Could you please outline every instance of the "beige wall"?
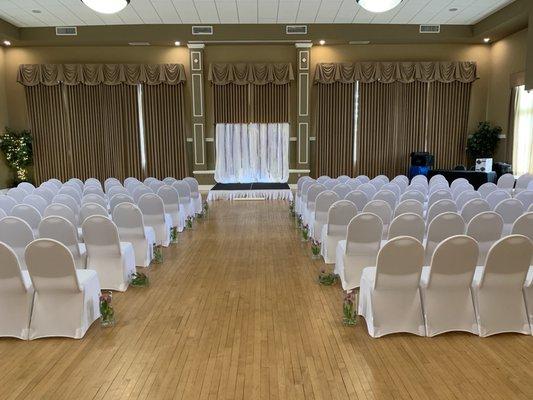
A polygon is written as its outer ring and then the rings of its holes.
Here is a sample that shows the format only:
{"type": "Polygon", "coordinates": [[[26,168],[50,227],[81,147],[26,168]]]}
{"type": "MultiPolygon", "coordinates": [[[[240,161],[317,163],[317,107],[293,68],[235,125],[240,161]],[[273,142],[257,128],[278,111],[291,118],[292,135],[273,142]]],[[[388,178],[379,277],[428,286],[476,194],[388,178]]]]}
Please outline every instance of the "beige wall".
{"type": "MultiPolygon", "coordinates": [[[[487,119],[504,126],[509,99],[495,94],[502,91],[502,80],[507,85],[509,73],[519,70],[525,59],[522,43],[525,32],[520,32],[492,45],[449,44],[377,45],[352,45],[314,46],[311,52],[311,75],[313,75],[316,64],[320,62],[341,62],[373,60],[392,61],[400,60],[421,61],[455,60],[477,62],[479,78],[474,84],[472,95],[469,123],[469,133],[473,130],[479,121],[487,119]],[[491,76],[491,71],[498,71],[498,74],[491,76]]],[[[15,128],[27,128],[28,124],[23,87],[15,81],[19,64],[27,63],[182,63],[189,74],[189,63],[188,48],[182,47],[150,46],[152,47],[30,47],[5,49],[4,63],[0,62],[0,122],[6,123],[15,128]],[[5,76],[5,91],[8,95],[7,108],[2,97],[2,76],[5,76]]],[[[206,80],[209,62],[292,62],[296,72],[296,49],[293,44],[261,44],[247,45],[207,45],[204,54],[205,76],[206,80]]],[[[210,89],[206,83],[205,87],[206,101],[206,137],[213,137],[210,89]]],[[[214,158],[213,143],[206,144],[208,169],[214,168],[214,158]]],[[[295,121],[296,99],[296,85],[294,85],[291,108],[291,119],[295,121]]],[[[296,142],[291,142],[291,167],[294,167],[296,142]]],[[[0,179],[5,168],[0,167],[0,179]]],[[[187,94],[191,90],[187,84],[187,94]]],[[[292,137],[297,134],[293,130],[292,137]]]]}
{"type": "MultiPolygon", "coordinates": [[[[489,95],[487,105],[487,111],[488,119],[491,123],[501,126],[503,130],[503,134],[508,135],[509,123],[510,98],[511,94],[510,81],[511,75],[525,71],[526,66],[527,30],[522,30],[491,45],[491,76],[489,88],[489,95]]],[[[511,162],[513,161],[509,158],[512,152],[512,143],[508,143],[506,139],[502,139],[497,152],[496,159],[511,162]]]]}

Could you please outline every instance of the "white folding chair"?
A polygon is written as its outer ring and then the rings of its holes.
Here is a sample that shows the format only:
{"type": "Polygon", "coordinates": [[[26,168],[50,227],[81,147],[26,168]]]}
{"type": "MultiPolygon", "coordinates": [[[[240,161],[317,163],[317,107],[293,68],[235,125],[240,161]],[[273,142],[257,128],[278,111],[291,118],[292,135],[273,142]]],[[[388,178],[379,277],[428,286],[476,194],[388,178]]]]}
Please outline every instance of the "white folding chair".
{"type": "Polygon", "coordinates": [[[386,184],[381,187],[380,191],[387,190],[393,192],[397,200],[398,199],[399,199],[402,193],[402,190],[399,185],[395,182],[391,182],[386,184]]]}
{"type": "Polygon", "coordinates": [[[172,186],[164,185],[158,190],[157,195],[163,200],[164,208],[164,212],[170,216],[172,221],[171,225],[176,228],[179,232],[183,231],[185,226],[186,216],[182,206],[180,209],[180,202],[178,193],[176,189],[172,186]]]}
{"type": "Polygon", "coordinates": [[[32,195],[37,195],[41,197],[45,200],[47,205],[51,204],[54,196],[55,196],[54,192],[47,188],[48,187],[40,186],[33,191],[32,195]]]}
{"type": "Polygon", "coordinates": [[[22,182],[18,184],[17,187],[25,191],[28,195],[32,194],[35,189],[35,186],[32,184],[28,182],[22,182]]]}
{"type": "Polygon", "coordinates": [[[381,218],[383,225],[383,238],[386,238],[387,236],[389,226],[392,219],[393,212],[390,206],[386,201],[377,199],[379,200],[373,200],[366,204],[364,208],[363,207],[363,212],[368,212],[373,213],[377,215],[381,218]]]}
{"type": "MultiPolygon", "coordinates": [[[[527,212],[519,217],[514,223],[512,229],[511,233],[514,234],[524,235],[533,241],[533,212],[527,212]]],[[[533,266],[533,261],[532,264],[533,266]]]]}
{"type": "Polygon", "coordinates": [[[499,190],[498,189],[497,185],[491,182],[488,182],[483,184],[476,190],[480,193],[483,199],[486,199],[489,194],[497,190],[499,190]]]}
{"type": "Polygon", "coordinates": [[[507,191],[501,190],[496,190],[489,194],[486,199],[490,206],[493,211],[497,205],[502,201],[506,199],[510,199],[511,195],[507,191]]]}
{"type": "Polygon", "coordinates": [[[400,202],[402,202],[406,200],[415,200],[423,204],[425,203],[427,199],[426,195],[422,192],[416,189],[406,189],[408,190],[404,192],[400,198],[400,202]]]}
{"type": "Polygon", "coordinates": [[[394,212],[394,217],[398,216],[405,213],[413,213],[418,215],[423,218],[424,216],[423,204],[417,200],[411,199],[405,199],[399,203],[394,212]]]}
{"type": "Polygon", "coordinates": [[[108,208],[108,203],[107,198],[103,198],[100,196],[96,194],[86,194],[82,199],[82,206],[87,203],[94,203],[98,204],[104,208],[106,211],[108,208]]]}
{"type": "Polygon", "coordinates": [[[299,215],[303,217],[306,214],[307,198],[308,191],[311,186],[316,183],[316,181],[310,178],[305,180],[302,184],[302,186],[300,194],[300,200],[299,215]]]}
{"type": "Polygon", "coordinates": [[[54,216],[60,216],[66,219],[70,222],[76,227],[77,225],[77,217],[69,206],[59,203],[51,203],[45,210],[43,217],[54,216]]]}
{"type": "Polygon", "coordinates": [[[356,178],[352,179],[351,179],[345,183],[350,187],[350,188],[352,191],[357,189],[362,183],[361,181],[356,178]]]}
{"type": "Polygon", "coordinates": [[[465,224],[462,218],[459,214],[452,212],[446,212],[436,216],[429,224],[427,238],[425,241],[425,265],[429,265],[434,252],[439,243],[452,236],[459,235],[463,235],[465,232],[465,224]]]}
{"type": "Polygon", "coordinates": [[[120,203],[115,209],[113,215],[113,220],[117,226],[120,239],[123,242],[128,242],[132,244],[135,255],[135,264],[140,267],[148,267],[154,257],[154,252],[153,247],[156,241],[155,232],[152,227],[145,226],[143,216],[140,210],[136,205],[128,203],[120,203]]]}
{"type": "Polygon", "coordinates": [[[21,204],[25,204],[33,206],[34,208],[38,210],[41,215],[44,214],[44,211],[48,205],[46,200],[40,196],[38,195],[33,194],[26,196],[21,204]]]}
{"type": "Polygon", "coordinates": [[[504,223],[503,230],[503,234],[505,235],[510,233],[512,229],[512,226],[517,219],[525,212],[523,205],[519,200],[513,199],[507,199],[502,201],[495,207],[494,211],[499,214],[502,218],[504,223]]]}
{"type": "Polygon", "coordinates": [[[474,187],[470,184],[465,184],[463,183],[456,187],[454,191],[452,191],[452,198],[455,200],[457,200],[463,193],[468,192],[475,192],[474,187]]]}
{"type": "Polygon", "coordinates": [[[79,269],[85,269],[86,265],[86,249],[84,244],[78,242],[78,230],[70,221],[60,216],[50,216],[43,219],[39,225],[39,237],[53,239],[61,243],[67,247],[72,254],[76,268],[79,269]]]}
{"type": "Polygon", "coordinates": [[[177,181],[171,186],[178,192],[180,204],[180,208],[183,208],[186,217],[195,217],[195,208],[193,202],[191,198],[191,193],[189,185],[183,181],[177,181]]]}
{"type": "Polygon", "coordinates": [[[170,216],[165,213],[163,200],[157,195],[152,193],[143,195],[139,200],[138,205],[143,215],[145,225],[154,228],[156,239],[156,244],[168,247],[170,243],[170,231],[172,227],[172,221],[170,216]]]}
{"type": "Polygon", "coordinates": [[[515,179],[513,174],[508,173],[499,177],[498,181],[497,182],[497,187],[506,191],[510,193],[511,192],[513,188],[515,183],[515,179]]]}
{"type": "Polygon", "coordinates": [[[452,200],[447,199],[443,199],[436,202],[429,208],[427,215],[427,222],[428,226],[435,217],[443,213],[447,212],[451,212],[455,213],[458,211],[455,202],[452,200]]]}
{"type": "MultiPolygon", "coordinates": [[[[326,180],[323,184],[328,190],[334,190],[332,189],[340,183],[340,182],[335,179],[329,178],[331,179],[326,180]]],[[[305,187],[306,186],[302,187],[305,188],[305,187]]]]}
{"type": "Polygon", "coordinates": [[[134,204],[135,202],[134,198],[127,194],[121,193],[119,193],[110,198],[109,203],[109,207],[111,216],[113,212],[115,207],[119,204],[124,203],[130,203],[134,204]]]}
{"type": "Polygon", "coordinates": [[[469,201],[462,207],[461,211],[461,215],[466,224],[467,224],[477,215],[481,213],[491,211],[490,206],[487,201],[481,198],[476,198],[478,199],[473,199],[469,201]]]}
{"type": "Polygon", "coordinates": [[[83,235],[87,250],[87,269],[95,270],[98,274],[100,282],[102,288],[111,290],[126,291],[132,275],[136,271],[135,266],[135,254],[131,243],[120,241],[117,227],[111,219],[101,216],[96,215],[86,219],[82,224],[83,235]]]}
{"type": "MultiPolygon", "coordinates": [[[[97,195],[103,198],[103,199],[107,199],[107,198],[106,194],[102,191],[102,189],[96,186],[87,186],[89,187],[85,187],[83,191],[82,200],[83,202],[83,197],[90,194],[97,195]]],[[[116,186],[114,187],[118,187],[120,186],[116,186]]]]}
{"type": "Polygon", "coordinates": [[[515,198],[523,203],[525,209],[528,209],[533,203],[533,191],[524,189],[525,190],[520,191],[515,197],[515,198]]]}
{"type": "Polygon", "coordinates": [[[38,228],[40,221],[41,223],[42,216],[36,208],[30,205],[24,204],[17,204],[12,210],[10,215],[21,219],[25,221],[29,225],[33,232],[35,237],[38,237],[38,228]]]}
{"type": "Polygon", "coordinates": [[[348,177],[350,176],[345,175],[341,175],[337,177],[337,180],[341,183],[345,183],[352,178],[348,177]]]}
{"type": "Polygon", "coordinates": [[[107,192],[107,198],[110,199],[114,196],[118,194],[123,194],[131,196],[132,194],[125,188],[121,186],[111,186],[107,192]]]}
{"type": "Polygon", "coordinates": [[[402,213],[393,219],[390,225],[388,235],[388,240],[401,236],[407,236],[412,237],[418,240],[422,243],[424,238],[425,230],[425,222],[423,218],[419,215],[414,213],[402,213]]]}
{"type": "Polygon", "coordinates": [[[313,181],[312,177],[306,176],[301,176],[298,180],[297,182],[297,186],[295,202],[295,212],[299,215],[301,215],[302,203],[301,204],[302,198],[302,192],[303,186],[306,181],[313,181]]]}
{"type": "Polygon", "coordinates": [[[316,199],[318,195],[322,192],[327,190],[325,186],[317,183],[315,183],[309,187],[306,198],[307,198],[306,206],[305,207],[303,217],[303,223],[308,226],[312,226],[314,222],[314,218],[316,203],[316,199]]]}
{"type": "Polygon", "coordinates": [[[188,184],[191,192],[191,198],[194,208],[196,214],[198,214],[202,213],[203,209],[202,199],[201,195],[199,191],[199,185],[198,180],[192,177],[187,177],[182,180],[188,184]]]}
{"type": "Polygon", "coordinates": [[[133,190],[132,196],[136,204],[137,203],[138,205],[138,202],[141,196],[145,194],[153,194],[153,192],[148,186],[144,185],[137,185],[133,190]]]}
{"type": "Polygon", "coordinates": [[[19,218],[10,216],[0,219],[0,241],[9,246],[14,251],[17,256],[20,267],[24,270],[27,270],[24,254],[26,246],[33,241],[35,237],[32,229],[25,221],[19,218]]]}
{"type": "Polygon", "coordinates": [[[462,185],[468,185],[470,184],[468,180],[464,178],[458,178],[454,180],[453,180],[451,184],[450,183],[450,188],[452,192],[458,187],[462,185]]]}
{"type": "Polygon", "coordinates": [[[336,249],[338,241],[345,239],[348,224],[352,218],[356,215],[358,211],[356,207],[352,202],[345,200],[339,200],[331,205],[329,209],[327,223],[322,227],[321,242],[321,253],[324,259],[327,264],[334,264],[336,261],[336,249]]]}
{"type": "Polygon", "coordinates": [[[8,196],[14,199],[17,203],[21,203],[23,200],[28,194],[26,191],[20,188],[13,188],[8,190],[7,195],[8,196]]]}
{"type": "Polygon", "coordinates": [[[80,194],[74,187],[64,185],[60,190],[59,189],[58,195],[66,195],[70,196],[74,199],[75,199],[78,205],[80,205],[82,196],[80,194]]]}
{"type": "Polygon", "coordinates": [[[161,181],[157,180],[155,181],[151,181],[148,185],[153,192],[156,193],[159,189],[160,188],[166,184],[161,181]]]}
{"type": "MultiPolygon", "coordinates": [[[[59,194],[54,197],[53,202],[54,203],[58,204],[62,204],[70,208],[74,214],[77,222],[77,220],[79,213],[79,205],[75,199],[71,196],[64,194],[59,194]]],[[[74,225],[77,226],[77,223],[74,225]]]]}
{"type": "MultiPolygon", "coordinates": [[[[316,180],[317,182],[322,184],[323,183],[329,179],[330,179],[330,177],[326,175],[323,175],[319,177],[316,180]]],[[[303,178],[305,178],[304,176],[303,178]]]]}
{"type": "Polygon", "coordinates": [[[368,183],[364,183],[358,187],[358,190],[362,191],[366,196],[369,200],[372,199],[377,192],[377,190],[372,184],[368,183]]]}
{"type": "Polygon", "coordinates": [[[373,200],[381,200],[387,202],[392,210],[395,210],[397,202],[397,197],[395,193],[390,190],[384,189],[382,188],[376,193],[372,199],[373,200]]]}
{"type": "Polygon", "coordinates": [[[480,199],[482,198],[480,193],[475,191],[464,191],[455,199],[458,211],[460,212],[465,204],[470,201],[474,199],[480,199]]]}
{"type": "Polygon", "coordinates": [[[362,272],[365,267],[371,266],[375,266],[378,252],[380,248],[383,225],[381,219],[376,215],[372,213],[361,213],[352,218],[348,225],[345,239],[339,241],[336,250],[336,260],[334,272],[339,275],[343,290],[349,291],[359,287],[362,272]]]}
{"type": "Polygon", "coordinates": [[[315,201],[315,206],[314,219],[312,227],[310,231],[310,235],[315,241],[320,241],[323,227],[327,222],[328,213],[330,206],[341,199],[338,196],[334,191],[326,190],[319,193],[315,201]]]}
{"type": "Polygon", "coordinates": [[[0,337],[13,337],[25,340],[29,339],[29,326],[33,301],[34,290],[28,271],[22,270],[21,269],[17,255],[7,244],[0,242],[0,258],[2,261],[2,266],[0,269],[0,322],[0,337]]]}
{"type": "Polygon", "coordinates": [[[172,177],[171,177],[167,177],[163,179],[163,181],[166,185],[173,186],[171,185],[177,181],[177,179],[172,177]]]}
{"type": "Polygon", "coordinates": [[[422,244],[414,238],[408,237],[397,237],[387,242],[381,249],[378,254],[376,267],[365,268],[362,273],[360,289],[359,314],[365,318],[370,337],[379,337],[394,333],[404,332],[424,336],[425,329],[420,296],[419,285],[424,257],[424,250],[422,244]]]}
{"type": "Polygon", "coordinates": [[[370,179],[368,176],[364,175],[360,175],[356,177],[358,178],[356,179],[358,179],[363,183],[361,184],[367,183],[371,180],[370,179]]]}
{"type": "Polygon", "coordinates": [[[100,181],[98,179],[94,178],[89,178],[85,181],[84,185],[85,187],[88,186],[96,186],[102,189],[102,185],[100,181]]]}
{"type": "Polygon", "coordinates": [[[352,189],[347,184],[343,183],[340,183],[336,185],[332,190],[339,195],[339,198],[344,199],[346,195],[352,191],[352,189]]]}
{"type": "Polygon", "coordinates": [[[73,258],[69,250],[61,243],[52,239],[38,239],[30,244],[26,250],[26,257],[28,264],[28,269],[35,291],[32,314],[30,324],[30,340],[45,337],[68,337],[78,339],[82,338],[91,325],[100,315],[99,303],[100,287],[97,272],[90,270],[76,270],[73,258]]]}
{"type": "Polygon", "coordinates": [[[429,210],[434,203],[441,200],[453,200],[451,193],[446,189],[439,189],[431,194],[428,199],[427,209],[429,210]]]}
{"type": "Polygon", "coordinates": [[[80,224],[84,224],[82,223],[88,218],[94,215],[104,216],[105,217],[109,218],[108,210],[99,204],[95,203],[86,203],[84,204],[83,204],[80,210],[79,218],[80,224]]]}
{"type": "Polygon", "coordinates": [[[493,245],[489,251],[485,267],[477,267],[472,284],[473,296],[479,328],[480,336],[485,337],[500,333],[513,332],[531,335],[531,330],[526,309],[523,290],[533,254],[533,245],[530,239],[521,235],[511,235],[501,239],[493,245]]]}
{"type": "Polygon", "coordinates": [[[476,241],[470,237],[463,235],[458,235],[446,239],[438,245],[433,255],[430,267],[424,267],[421,276],[420,288],[427,336],[432,337],[446,332],[457,331],[462,331],[479,334],[470,285],[474,275],[478,258],[478,247],[476,241]]]}
{"type": "Polygon", "coordinates": [[[467,226],[466,234],[476,240],[478,244],[479,252],[477,265],[485,265],[487,254],[493,244],[501,238],[503,226],[503,221],[499,214],[492,211],[486,211],[488,212],[483,212],[473,217],[469,222],[467,226]]]}
{"type": "Polygon", "coordinates": [[[362,191],[355,189],[348,193],[344,198],[346,200],[350,201],[355,204],[358,210],[362,210],[367,203],[368,203],[369,199],[366,194],[362,191]]]}

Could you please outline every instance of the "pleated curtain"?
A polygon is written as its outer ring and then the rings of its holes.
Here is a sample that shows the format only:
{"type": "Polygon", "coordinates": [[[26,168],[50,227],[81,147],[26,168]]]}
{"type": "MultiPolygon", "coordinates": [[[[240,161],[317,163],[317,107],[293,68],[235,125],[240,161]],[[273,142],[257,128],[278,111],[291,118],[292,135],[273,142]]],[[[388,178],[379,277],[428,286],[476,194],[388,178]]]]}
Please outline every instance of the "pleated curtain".
{"type": "Polygon", "coordinates": [[[65,116],[65,105],[61,86],[50,86],[38,85],[36,86],[26,86],[25,90],[27,107],[33,140],[34,172],[36,184],[38,184],[51,178],[57,178],[61,180],[65,180],[73,176],[70,147],[70,137],[65,116]]]}
{"type": "Polygon", "coordinates": [[[143,95],[142,99],[144,115],[144,131],[146,151],[146,174],[161,179],[168,177],[183,178],[188,175],[188,165],[186,147],[185,102],[183,84],[173,85],[162,84],[158,85],[143,85],[143,95]]]}
{"type": "Polygon", "coordinates": [[[435,81],[431,83],[429,89],[427,135],[427,151],[435,155],[435,168],[440,168],[449,169],[466,162],[466,143],[468,134],[467,130],[471,90],[471,83],[464,83],[457,81],[445,83],[435,81]]]}
{"type": "Polygon", "coordinates": [[[290,110],[290,84],[282,84],[269,83],[262,85],[251,85],[251,121],[257,123],[288,123],[290,110]]]}
{"type": "Polygon", "coordinates": [[[316,134],[316,176],[324,175],[337,176],[345,174],[351,176],[354,172],[353,158],[354,150],[355,95],[356,83],[347,83],[335,82],[328,84],[318,83],[316,93],[316,122],[315,126],[316,134]]]}
{"type": "Polygon", "coordinates": [[[249,122],[249,89],[248,85],[242,85],[231,83],[223,85],[213,85],[213,103],[214,121],[216,124],[221,123],[245,123],[249,122]]]}

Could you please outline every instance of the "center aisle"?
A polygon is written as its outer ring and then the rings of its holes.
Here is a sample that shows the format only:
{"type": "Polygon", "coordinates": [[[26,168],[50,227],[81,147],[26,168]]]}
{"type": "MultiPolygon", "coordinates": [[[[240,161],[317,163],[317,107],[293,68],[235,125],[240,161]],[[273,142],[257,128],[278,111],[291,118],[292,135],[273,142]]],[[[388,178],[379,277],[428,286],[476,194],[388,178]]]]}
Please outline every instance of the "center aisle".
{"type": "Polygon", "coordinates": [[[342,292],[339,286],[324,287],[317,284],[316,277],[323,263],[311,260],[309,248],[302,246],[285,202],[248,201],[212,203],[209,219],[195,223],[194,229],[179,235],[179,244],[165,250],[165,261],[150,270],[151,286],[147,289],[131,288],[125,293],[114,293],[114,301],[118,320],[116,328],[104,329],[95,322],[83,340],[50,339],[27,342],[0,340],[0,363],[4,372],[0,377],[0,399],[48,398],[53,399],[318,399],[370,399],[533,398],[533,351],[531,338],[518,335],[505,335],[484,339],[468,334],[451,334],[429,339],[406,335],[396,335],[379,339],[369,338],[363,319],[354,327],[342,326],[342,292]]]}

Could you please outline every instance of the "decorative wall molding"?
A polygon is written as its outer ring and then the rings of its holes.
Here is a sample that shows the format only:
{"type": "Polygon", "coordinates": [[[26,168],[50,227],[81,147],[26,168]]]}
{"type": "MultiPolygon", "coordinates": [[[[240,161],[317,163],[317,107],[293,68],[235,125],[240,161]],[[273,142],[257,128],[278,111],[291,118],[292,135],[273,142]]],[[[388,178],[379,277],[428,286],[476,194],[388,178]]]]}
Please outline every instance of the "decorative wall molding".
{"type": "Polygon", "coordinates": [[[201,123],[196,123],[193,125],[194,145],[194,155],[195,165],[205,165],[205,153],[204,130],[204,125],[201,123]]]}

